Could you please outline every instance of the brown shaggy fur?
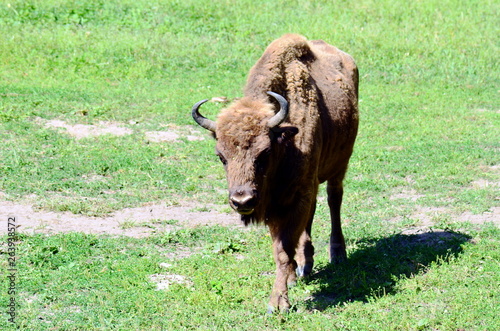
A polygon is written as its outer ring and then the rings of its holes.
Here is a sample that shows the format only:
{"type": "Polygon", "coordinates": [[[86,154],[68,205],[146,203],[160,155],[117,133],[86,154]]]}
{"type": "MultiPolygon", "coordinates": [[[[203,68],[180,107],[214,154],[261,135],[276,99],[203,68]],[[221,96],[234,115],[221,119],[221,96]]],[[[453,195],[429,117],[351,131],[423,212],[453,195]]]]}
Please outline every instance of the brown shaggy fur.
{"type": "Polygon", "coordinates": [[[228,146],[237,147],[244,150],[248,149],[253,145],[258,137],[267,135],[269,130],[266,126],[268,121],[274,114],[274,107],[268,103],[255,100],[246,97],[241,99],[238,103],[224,110],[219,114],[217,122],[217,130],[218,138],[226,141],[228,146]]]}
{"type": "Polygon", "coordinates": [[[345,245],[340,223],[340,208],[343,192],[342,183],[353,148],[358,126],[357,98],[358,92],[358,74],[356,65],[349,55],[322,41],[307,41],[303,36],[288,34],[272,42],[258,61],[250,71],[244,91],[245,96],[220,113],[216,123],[217,152],[225,165],[232,207],[241,213],[242,220],[247,224],[251,222],[263,222],[269,227],[273,241],[274,256],[276,263],[276,279],[269,304],[271,310],[278,308],[284,310],[289,308],[287,284],[293,283],[297,275],[307,275],[312,270],[314,249],[311,240],[311,229],[319,183],[327,181],[328,201],[331,213],[332,227],[330,242],[331,261],[336,262],[346,258],[345,245]],[[266,124],[279,108],[278,103],[266,94],[269,90],[284,96],[289,104],[289,117],[278,128],[270,129],[266,124]]]}

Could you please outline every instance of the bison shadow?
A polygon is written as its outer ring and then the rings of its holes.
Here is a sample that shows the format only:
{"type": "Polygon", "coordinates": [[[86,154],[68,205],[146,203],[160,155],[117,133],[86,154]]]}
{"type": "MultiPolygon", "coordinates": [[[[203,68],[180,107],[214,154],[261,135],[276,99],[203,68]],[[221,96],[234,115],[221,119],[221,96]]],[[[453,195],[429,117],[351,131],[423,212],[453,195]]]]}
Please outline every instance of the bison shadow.
{"type": "Polygon", "coordinates": [[[428,270],[432,263],[444,261],[453,256],[458,256],[462,250],[461,245],[472,238],[462,233],[447,231],[436,231],[417,234],[398,234],[383,238],[371,239],[363,239],[355,243],[357,248],[348,258],[346,262],[336,265],[320,265],[313,274],[304,280],[306,284],[319,284],[319,290],[312,294],[312,299],[305,302],[308,309],[321,311],[329,307],[338,305],[347,302],[358,301],[367,302],[369,296],[378,296],[395,293],[397,280],[403,277],[408,277],[428,270]]]}

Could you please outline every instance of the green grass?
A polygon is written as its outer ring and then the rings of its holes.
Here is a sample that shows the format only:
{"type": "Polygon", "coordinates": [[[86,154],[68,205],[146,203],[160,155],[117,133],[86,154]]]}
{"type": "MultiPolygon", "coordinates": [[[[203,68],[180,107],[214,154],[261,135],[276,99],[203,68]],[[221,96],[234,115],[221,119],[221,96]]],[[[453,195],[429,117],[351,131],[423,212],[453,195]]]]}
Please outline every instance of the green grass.
{"type": "MultiPolygon", "coordinates": [[[[481,214],[499,206],[500,158],[499,73],[499,4],[494,1],[280,1],[174,1],[93,1],[31,0],[0,3],[0,191],[6,199],[34,204],[38,208],[96,216],[149,202],[179,203],[186,200],[199,202],[201,211],[207,203],[225,204],[225,178],[209,136],[199,142],[182,138],[173,144],[148,142],[144,132],[193,125],[189,108],[199,100],[218,96],[239,97],[248,71],[271,41],[284,33],[297,32],[311,39],[324,39],[354,56],[360,69],[360,129],[345,185],[344,215],[349,261],[335,269],[327,265],[328,213],[322,189],[313,233],[318,254],[314,277],[300,281],[291,292],[293,312],[283,316],[263,315],[274,275],[269,238],[263,228],[243,230],[213,227],[180,230],[140,239],[101,237],[76,234],[19,237],[19,327],[29,329],[193,329],[324,329],[499,330],[499,229],[493,225],[461,221],[462,213],[481,214]],[[95,124],[109,120],[134,131],[131,135],[76,138],[42,124],[55,118],[71,124],[95,124]],[[167,272],[183,275],[193,282],[192,288],[174,283],[168,291],[156,291],[148,275],[167,272]],[[400,232],[424,223],[418,213],[423,207],[440,211],[430,216],[434,226],[449,233],[404,235],[400,232]],[[159,268],[170,252],[191,250],[194,254],[173,262],[172,271],[159,268]]],[[[222,105],[208,104],[204,109],[213,118],[222,105]]],[[[0,301],[8,302],[7,290],[1,290],[0,301]]],[[[123,229],[135,225],[133,219],[122,222],[123,229]]],[[[0,327],[9,326],[3,314],[0,327]]],[[[0,259],[5,271],[7,258],[0,259]]]]}
{"type": "Polygon", "coordinates": [[[213,329],[233,327],[237,329],[290,329],[301,328],[388,329],[494,329],[497,324],[499,271],[498,228],[483,231],[480,241],[469,243],[470,236],[461,234],[427,234],[426,239],[418,235],[392,235],[381,238],[363,238],[351,249],[348,263],[336,268],[328,267],[326,250],[318,252],[317,275],[299,282],[291,291],[295,304],[291,314],[280,316],[265,316],[263,310],[273,278],[274,266],[268,250],[270,241],[263,228],[244,232],[215,227],[206,227],[188,231],[183,230],[174,236],[157,235],[146,239],[112,238],[76,234],[24,237],[18,254],[22,257],[19,267],[19,327],[29,329],[48,329],[54,326],[64,329],[135,329],[152,328],[175,329],[192,328],[213,329]],[[158,273],[180,274],[192,282],[192,287],[172,283],[168,291],[157,291],[148,276],[158,273]],[[181,245],[193,251],[189,257],[172,261],[166,254],[178,250],[181,245]],[[158,265],[166,261],[173,265],[164,270],[158,265]]]}

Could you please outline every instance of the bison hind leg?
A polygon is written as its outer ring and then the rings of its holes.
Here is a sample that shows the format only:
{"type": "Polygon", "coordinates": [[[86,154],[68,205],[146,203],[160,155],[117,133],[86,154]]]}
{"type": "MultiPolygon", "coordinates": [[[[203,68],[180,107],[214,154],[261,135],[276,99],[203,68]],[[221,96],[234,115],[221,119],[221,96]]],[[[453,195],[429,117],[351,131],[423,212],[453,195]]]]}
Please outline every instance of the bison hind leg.
{"type": "Polygon", "coordinates": [[[346,248],[341,226],[341,219],[340,215],[343,193],[342,181],[337,181],[329,180],[327,185],[328,201],[329,207],[330,209],[331,221],[330,250],[330,263],[339,263],[344,261],[347,259],[346,248]]]}

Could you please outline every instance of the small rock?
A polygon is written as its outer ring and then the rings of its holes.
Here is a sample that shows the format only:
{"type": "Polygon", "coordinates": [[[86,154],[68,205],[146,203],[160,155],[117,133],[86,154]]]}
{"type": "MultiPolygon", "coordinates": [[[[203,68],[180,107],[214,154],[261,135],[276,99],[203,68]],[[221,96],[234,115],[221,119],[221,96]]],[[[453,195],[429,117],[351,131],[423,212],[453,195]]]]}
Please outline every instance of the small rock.
{"type": "Polygon", "coordinates": [[[168,269],[168,268],[172,267],[172,264],[168,263],[161,263],[158,265],[162,268],[168,269]]]}

